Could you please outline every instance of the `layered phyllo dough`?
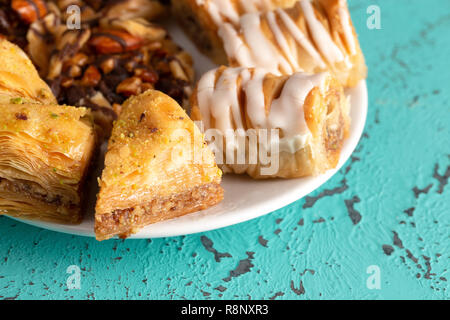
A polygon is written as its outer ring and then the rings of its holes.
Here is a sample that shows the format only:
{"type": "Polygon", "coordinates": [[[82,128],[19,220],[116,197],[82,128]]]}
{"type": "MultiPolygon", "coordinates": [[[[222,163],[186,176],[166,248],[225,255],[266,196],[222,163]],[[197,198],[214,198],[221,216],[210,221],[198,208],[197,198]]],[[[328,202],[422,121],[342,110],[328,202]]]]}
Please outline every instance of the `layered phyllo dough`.
{"type": "Polygon", "coordinates": [[[56,99],[52,92],[46,83],[39,77],[38,73],[33,64],[27,56],[19,47],[4,39],[0,39],[0,103],[10,103],[12,98],[22,102],[50,104],[57,104],[56,99]]]}
{"type": "Polygon", "coordinates": [[[223,191],[220,186],[221,172],[215,162],[214,156],[207,146],[200,131],[176,101],[159,91],[149,90],[143,94],[131,98],[124,103],[122,110],[112,132],[105,161],[105,168],[102,175],[96,208],[95,227],[97,239],[102,240],[118,235],[123,238],[135,233],[146,225],[181,216],[213,206],[223,199],[223,191]]]}
{"type": "Polygon", "coordinates": [[[66,223],[76,223],[81,221],[84,194],[83,185],[95,148],[96,140],[91,113],[87,109],[56,105],[56,100],[46,83],[42,81],[31,62],[20,48],[5,40],[0,40],[0,209],[0,213],[16,217],[66,223]]]}
{"type": "Polygon", "coordinates": [[[95,146],[95,135],[93,126],[92,117],[87,109],[53,105],[17,104],[0,104],[0,213],[16,217],[28,219],[34,219],[64,223],[77,223],[81,221],[83,201],[85,194],[82,188],[95,146]]]}

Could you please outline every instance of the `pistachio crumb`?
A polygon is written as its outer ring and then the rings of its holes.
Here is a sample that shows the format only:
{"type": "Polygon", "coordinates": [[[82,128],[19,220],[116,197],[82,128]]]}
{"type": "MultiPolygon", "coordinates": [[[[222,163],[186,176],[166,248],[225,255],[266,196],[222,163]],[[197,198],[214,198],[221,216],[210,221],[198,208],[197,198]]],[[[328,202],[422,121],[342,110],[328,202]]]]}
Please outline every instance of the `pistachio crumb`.
{"type": "Polygon", "coordinates": [[[48,93],[47,90],[46,90],[43,88],[42,87],[39,91],[40,98],[41,97],[45,98],[48,97],[48,93]]]}
{"type": "Polygon", "coordinates": [[[11,98],[10,101],[11,104],[23,104],[23,98],[19,97],[15,98],[11,98]]]}

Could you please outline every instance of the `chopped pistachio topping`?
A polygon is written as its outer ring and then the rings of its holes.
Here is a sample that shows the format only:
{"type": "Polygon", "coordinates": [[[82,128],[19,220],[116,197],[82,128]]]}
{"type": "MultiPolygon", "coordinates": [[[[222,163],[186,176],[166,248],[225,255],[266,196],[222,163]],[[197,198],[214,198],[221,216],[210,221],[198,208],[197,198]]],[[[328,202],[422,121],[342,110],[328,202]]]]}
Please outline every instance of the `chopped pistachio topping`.
{"type": "Polygon", "coordinates": [[[18,98],[11,98],[10,103],[13,104],[21,104],[23,103],[23,99],[20,97],[16,97],[18,98]]]}

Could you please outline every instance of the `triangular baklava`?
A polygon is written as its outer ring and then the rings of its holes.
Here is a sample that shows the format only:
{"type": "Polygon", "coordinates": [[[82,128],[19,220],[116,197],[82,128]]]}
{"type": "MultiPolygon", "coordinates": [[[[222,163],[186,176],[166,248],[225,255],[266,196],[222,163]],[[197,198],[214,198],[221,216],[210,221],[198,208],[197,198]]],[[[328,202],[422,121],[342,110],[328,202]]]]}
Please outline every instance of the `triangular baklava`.
{"type": "Polygon", "coordinates": [[[24,102],[48,104],[57,104],[56,99],[49,87],[40,77],[33,64],[24,52],[17,46],[6,40],[0,39],[0,103],[20,102],[24,102]]]}
{"type": "Polygon", "coordinates": [[[131,98],[124,103],[122,111],[114,126],[105,161],[105,167],[100,183],[101,189],[97,199],[95,228],[97,239],[104,240],[117,235],[123,238],[127,237],[147,225],[177,217],[213,206],[223,199],[223,190],[220,185],[222,173],[215,163],[214,155],[208,148],[200,131],[174,99],[158,91],[150,90],[143,94],[131,98]]]}
{"type": "Polygon", "coordinates": [[[87,109],[53,105],[19,104],[0,104],[0,213],[21,218],[70,223],[80,223],[82,198],[81,189],[95,146],[95,136],[92,119],[87,109]]]}
{"type": "Polygon", "coordinates": [[[81,221],[82,192],[81,188],[94,151],[96,140],[91,113],[87,109],[56,105],[56,100],[47,85],[40,78],[30,61],[21,49],[5,40],[0,40],[0,213],[16,217],[68,223],[76,223],[81,221]]]}

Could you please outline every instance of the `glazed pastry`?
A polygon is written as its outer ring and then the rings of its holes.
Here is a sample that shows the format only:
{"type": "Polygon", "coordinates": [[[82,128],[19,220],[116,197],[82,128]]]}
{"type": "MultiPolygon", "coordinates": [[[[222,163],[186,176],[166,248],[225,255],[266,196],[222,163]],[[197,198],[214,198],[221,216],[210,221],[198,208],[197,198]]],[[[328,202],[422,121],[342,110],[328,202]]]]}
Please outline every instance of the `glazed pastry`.
{"type": "Polygon", "coordinates": [[[0,103],[10,103],[10,99],[19,98],[24,102],[50,104],[56,104],[56,99],[47,84],[41,79],[32,63],[25,53],[17,46],[6,40],[0,39],[0,103]]]}
{"type": "Polygon", "coordinates": [[[93,125],[89,110],[82,108],[52,105],[20,104],[20,97],[15,104],[0,104],[0,213],[21,218],[42,220],[63,223],[79,223],[82,217],[81,210],[83,202],[81,189],[95,146],[95,138],[93,125]]]}
{"type": "Polygon", "coordinates": [[[213,43],[210,56],[219,64],[228,64],[235,67],[255,67],[264,68],[271,73],[279,75],[287,75],[297,72],[317,73],[330,70],[344,86],[352,87],[366,77],[366,68],[364,60],[345,0],[300,0],[293,7],[285,9],[278,8],[272,11],[261,13],[250,13],[243,16],[236,22],[226,22],[221,25],[218,32],[220,40],[213,43]]]}
{"type": "Polygon", "coordinates": [[[366,68],[363,56],[353,27],[345,0],[300,0],[294,7],[287,9],[280,9],[262,14],[250,14],[241,18],[237,29],[230,24],[224,24],[219,30],[229,62],[231,66],[254,67],[261,67],[274,74],[283,75],[301,72],[316,73],[330,70],[342,84],[347,87],[356,86],[358,82],[366,77],[366,68]]]}
{"type": "Polygon", "coordinates": [[[338,163],[344,140],[348,137],[350,121],[349,114],[349,102],[340,83],[328,73],[312,74],[296,73],[290,76],[275,76],[261,69],[233,68],[222,67],[204,74],[192,96],[192,119],[202,121],[206,137],[215,151],[217,160],[224,172],[245,173],[256,179],[275,178],[295,178],[320,174],[335,167],[338,163]]]}
{"type": "Polygon", "coordinates": [[[235,26],[239,26],[239,17],[245,14],[273,10],[280,7],[284,8],[291,7],[298,0],[172,0],[172,5],[173,11],[176,16],[183,29],[196,44],[201,51],[210,57],[218,64],[226,64],[227,58],[223,49],[222,41],[218,34],[218,29],[225,23],[229,23],[235,26]]]}
{"type": "MultiPolygon", "coordinates": [[[[129,97],[153,88],[160,90],[168,94],[185,107],[187,107],[194,80],[193,62],[189,54],[176,45],[171,39],[166,30],[145,20],[160,15],[163,9],[160,3],[154,0],[98,1],[63,0],[53,2],[47,1],[46,14],[27,25],[25,50],[37,68],[42,78],[49,84],[59,103],[90,108],[95,120],[98,135],[107,139],[112,129],[112,124],[120,110],[120,105],[129,97]],[[67,22],[72,21],[66,12],[67,6],[75,4],[83,8],[81,18],[81,29],[69,30],[67,22]]],[[[6,33],[9,39],[24,41],[15,38],[15,28],[2,29],[0,23],[0,33],[6,33]]],[[[11,8],[0,5],[0,16],[6,10],[11,8]]],[[[32,0],[23,2],[32,9],[32,0]]]]}
{"type": "Polygon", "coordinates": [[[149,90],[143,94],[131,98],[124,103],[122,111],[114,127],[109,143],[105,161],[105,168],[102,175],[96,209],[95,228],[97,239],[104,240],[117,235],[125,238],[147,225],[181,216],[213,206],[223,199],[223,191],[220,186],[221,172],[216,165],[212,152],[208,149],[200,132],[181,107],[172,99],[159,91],[149,90]]]}

